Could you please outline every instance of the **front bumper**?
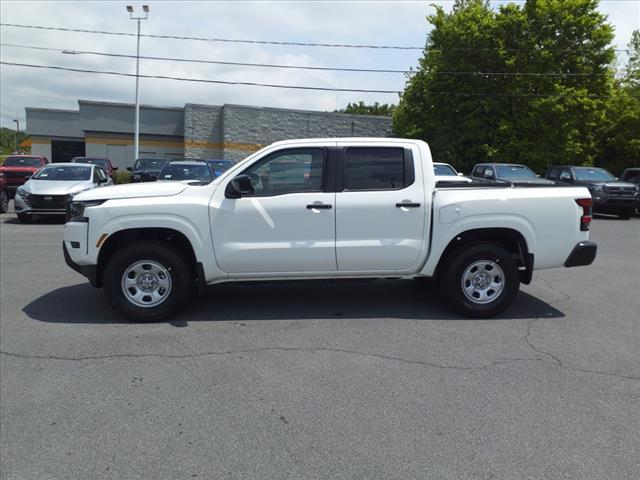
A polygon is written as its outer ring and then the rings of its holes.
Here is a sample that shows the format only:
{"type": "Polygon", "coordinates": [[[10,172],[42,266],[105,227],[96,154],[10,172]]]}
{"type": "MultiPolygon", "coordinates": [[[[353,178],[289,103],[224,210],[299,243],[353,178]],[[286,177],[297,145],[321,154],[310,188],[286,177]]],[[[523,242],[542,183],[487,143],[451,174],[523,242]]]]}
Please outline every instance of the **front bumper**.
{"type": "MultiPolygon", "coordinates": [[[[50,215],[65,215],[67,209],[61,205],[59,200],[49,202],[40,200],[34,205],[26,198],[16,194],[14,196],[14,208],[16,213],[25,214],[50,215]]],[[[51,196],[54,198],[58,196],[51,196]]]]}
{"type": "Polygon", "coordinates": [[[567,259],[564,264],[565,267],[570,267],[590,265],[594,261],[597,251],[597,244],[589,241],[582,241],[576,245],[567,259]]]}
{"type": "Polygon", "coordinates": [[[594,204],[593,207],[594,211],[600,211],[604,213],[611,211],[615,211],[627,208],[632,208],[636,206],[640,203],[640,197],[636,196],[613,197],[609,197],[602,195],[592,194],[594,204]]]}
{"type": "Polygon", "coordinates": [[[74,262],[70,255],[68,251],[67,246],[65,241],[62,242],[63,248],[64,258],[67,265],[74,270],[87,278],[92,286],[97,287],[102,287],[100,280],[99,282],[97,265],[80,265],[74,262]]]}

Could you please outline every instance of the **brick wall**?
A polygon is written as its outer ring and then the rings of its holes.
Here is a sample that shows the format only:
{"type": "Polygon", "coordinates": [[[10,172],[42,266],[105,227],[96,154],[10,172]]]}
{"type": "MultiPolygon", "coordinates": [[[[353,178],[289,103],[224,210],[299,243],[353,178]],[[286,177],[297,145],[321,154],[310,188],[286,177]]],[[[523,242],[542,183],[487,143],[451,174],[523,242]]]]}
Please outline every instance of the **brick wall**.
{"type": "Polygon", "coordinates": [[[368,116],[246,106],[226,105],[222,107],[187,104],[185,108],[185,156],[205,158],[226,158],[236,160],[241,160],[254,151],[276,141],[299,138],[328,137],[387,137],[392,136],[391,119],[387,117],[368,116]]]}

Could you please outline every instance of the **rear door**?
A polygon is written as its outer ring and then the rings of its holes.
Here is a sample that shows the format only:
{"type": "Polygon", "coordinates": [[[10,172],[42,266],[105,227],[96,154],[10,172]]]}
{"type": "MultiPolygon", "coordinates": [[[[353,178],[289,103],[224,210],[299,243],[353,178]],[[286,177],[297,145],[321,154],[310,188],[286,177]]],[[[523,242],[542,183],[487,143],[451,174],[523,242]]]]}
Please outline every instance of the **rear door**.
{"type": "Polygon", "coordinates": [[[425,245],[425,217],[428,209],[425,200],[422,166],[418,147],[410,145],[381,143],[380,146],[362,146],[356,142],[339,142],[337,146],[342,147],[342,161],[338,171],[342,173],[336,193],[336,254],[339,271],[396,271],[409,269],[418,259],[425,245]]]}

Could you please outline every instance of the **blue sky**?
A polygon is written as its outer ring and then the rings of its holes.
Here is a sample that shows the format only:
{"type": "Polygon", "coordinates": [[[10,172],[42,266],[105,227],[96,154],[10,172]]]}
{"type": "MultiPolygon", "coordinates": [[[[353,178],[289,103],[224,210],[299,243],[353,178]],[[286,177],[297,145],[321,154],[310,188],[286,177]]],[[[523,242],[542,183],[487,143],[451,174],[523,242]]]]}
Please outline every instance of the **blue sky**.
{"type": "MultiPolygon", "coordinates": [[[[429,4],[435,3],[450,8],[452,2],[392,1],[240,2],[204,2],[150,1],[150,18],[141,25],[143,33],[229,38],[312,42],[424,46],[429,26],[424,18],[434,10],[429,4]]],[[[377,50],[236,44],[142,38],[141,53],[145,55],[249,62],[344,67],[404,69],[416,66],[421,51],[377,50]]],[[[0,75],[0,87],[2,126],[14,127],[12,120],[17,114],[23,120],[25,106],[76,109],[77,99],[134,102],[134,79],[3,66],[0,75]]],[[[397,95],[318,92],[242,86],[205,85],[161,80],[142,79],[141,102],[151,104],[181,106],[186,102],[212,104],[230,103],[321,110],[332,110],[353,101],[397,102],[397,95]]],[[[402,90],[406,79],[400,74],[376,74],[283,70],[146,61],[141,61],[141,73],[238,81],[351,88],[402,90]]],[[[74,28],[135,32],[135,22],[129,19],[124,6],[132,3],[139,12],[143,2],[15,2],[2,0],[2,22],[74,28]]],[[[3,43],[25,44],[72,50],[90,50],[135,54],[135,38],[2,27],[0,34],[3,43]]],[[[135,73],[134,60],[82,55],[72,55],[2,47],[3,61],[53,65],[135,73]]],[[[624,49],[634,28],[640,28],[640,0],[604,0],[598,8],[608,16],[616,31],[615,47],[624,49]]]]}

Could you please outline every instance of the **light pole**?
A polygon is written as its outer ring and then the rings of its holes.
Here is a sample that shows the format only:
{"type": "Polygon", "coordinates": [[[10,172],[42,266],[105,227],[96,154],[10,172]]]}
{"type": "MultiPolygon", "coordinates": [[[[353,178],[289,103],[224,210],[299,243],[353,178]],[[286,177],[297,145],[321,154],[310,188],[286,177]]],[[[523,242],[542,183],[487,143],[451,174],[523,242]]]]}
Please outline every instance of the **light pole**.
{"type": "Polygon", "coordinates": [[[12,121],[16,123],[15,146],[15,150],[17,154],[18,151],[18,145],[19,127],[19,119],[18,117],[12,121]]]}
{"type": "Polygon", "coordinates": [[[134,146],[134,161],[138,158],[139,154],[139,76],[139,64],[140,42],[140,21],[148,19],[149,9],[148,5],[143,5],[144,17],[140,16],[134,16],[134,11],[133,6],[128,6],[126,6],[127,11],[130,15],[130,19],[137,20],[137,39],[136,62],[136,82],[135,105],[135,123],[134,146]]]}

